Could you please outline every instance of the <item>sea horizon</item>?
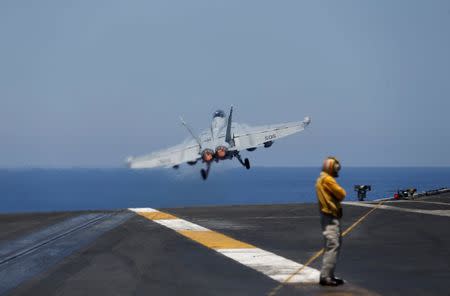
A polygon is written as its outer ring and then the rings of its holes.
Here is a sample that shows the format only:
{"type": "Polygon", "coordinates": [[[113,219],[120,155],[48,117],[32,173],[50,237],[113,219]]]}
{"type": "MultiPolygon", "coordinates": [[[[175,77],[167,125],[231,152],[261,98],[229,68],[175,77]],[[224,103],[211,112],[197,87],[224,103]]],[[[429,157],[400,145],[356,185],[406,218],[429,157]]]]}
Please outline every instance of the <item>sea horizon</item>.
{"type": "MultiPolygon", "coordinates": [[[[85,168],[80,167],[64,168],[0,168],[0,213],[8,213],[121,209],[135,207],[152,207],[157,208],[203,206],[302,203],[316,201],[314,183],[320,172],[320,167],[272,167],[256,166],[249,170],[237,167],[214,166],[207,181],[202,180],[199,172],[200,166],[185,166],[178,169],[133,170],[126,168],[85,168]]],[[[354,185],[371,185],[373,190],[367,193],[367,200],[390,197],[399,189],[415,188],[419,191],[426,191],[450,186],[450,167],[383,167],[344,167],[338,180],[347,192],[347,200],[357,200],[354,185]]]]}

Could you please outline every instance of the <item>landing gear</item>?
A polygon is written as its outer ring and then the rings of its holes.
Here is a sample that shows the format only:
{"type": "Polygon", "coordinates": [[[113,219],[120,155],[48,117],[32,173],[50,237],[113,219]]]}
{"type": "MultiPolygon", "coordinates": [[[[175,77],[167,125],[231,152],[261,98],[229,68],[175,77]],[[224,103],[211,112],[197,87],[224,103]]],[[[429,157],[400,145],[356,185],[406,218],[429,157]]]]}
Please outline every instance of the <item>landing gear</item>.
{"type": "Polygon", "coordinates": [[[201,169],[200,173],[201,171],[201,175],[204,181],[205,180],[207,179],[207,173],[205,169],[201,169]]]}
{"type": "Polygon", "coordinates": [[[249,168],[250,170],[250,163],[248,158],[245,158],[244,165],[248,171],[249,168]]]}
{"type": "Polygon", "coordinates": [[[204,180],[206,180],[208,177],[211,165],[211,163],[207,163],[207,167],[205,171],[205,169],[201,169],[201,171],[200,172],[203,179],[204,180]]]}
{"type": "MultiPolygon", "coordinates": [[[[250,169],[250,162],[248,158],[245,158],[244,161],[238,152],[234,152],[227,155],[226,159],[231,159],[235,156],[238,160],[247,170],[250,169]]],[[[216,158],[215,159],[211,159],[209,162],[205,161],[203,162],[206,162],[206,169],[201,169],[200,173],[204,181],[205,180],[208,178],[210,169],[212,164],[214,160],[217,162],[220,160],[216,158]]]]}
{"type": "Polygon", "coordinates": [[[250,162],[248,158],[244,158],[246,159],[243,161],[240,155],[241,154],[237,154],[235,155],[238,160],[247,170],[250,169],[250,162]]]}

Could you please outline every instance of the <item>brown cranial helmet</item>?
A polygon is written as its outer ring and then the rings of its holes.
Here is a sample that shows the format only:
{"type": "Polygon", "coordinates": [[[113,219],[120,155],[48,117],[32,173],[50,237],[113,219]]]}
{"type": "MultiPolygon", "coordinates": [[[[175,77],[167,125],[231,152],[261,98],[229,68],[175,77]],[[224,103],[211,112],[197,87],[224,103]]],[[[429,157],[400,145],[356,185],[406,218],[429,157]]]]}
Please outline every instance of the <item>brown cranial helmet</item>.
{"type": "Polygon", "coordinates": [[[324,160],[322,171],[325,172],[334,177],[338,177],[338,174],[341,168],[341,166],[339,161],[337,158],[329,156],[325,161],[324,160]]]}

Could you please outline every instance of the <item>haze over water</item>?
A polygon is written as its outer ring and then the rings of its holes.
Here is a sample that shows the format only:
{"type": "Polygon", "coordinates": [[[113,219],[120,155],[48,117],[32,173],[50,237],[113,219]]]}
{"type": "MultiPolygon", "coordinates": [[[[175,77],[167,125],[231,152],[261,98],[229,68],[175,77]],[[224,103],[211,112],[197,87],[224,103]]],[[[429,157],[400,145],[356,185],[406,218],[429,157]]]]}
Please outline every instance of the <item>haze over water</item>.
{"type": "MultiPolygon", "coordinates": [[[[252,168],[249,172],[242,168],[220,169],[212,172],[209,179],[205,182],[201,180],[198,168],[182,167],[179,171],[167,170],[152,170],[136,171],[124,169],[22,169],[0,170],[0,213],[44,211],[61,211],[107,209],[115,209],[133,207],[175,207],[209,205],[258,204],[305,202],[315,202],[314,182],[320,170],[316,168],[252,168]]],[[[344,168],[341,176],[338,180],[348,192],[347,200],[356,200],[356,195],[352,187],[356,184],[371,184],[374,190],[368,193],[369,199],[392,196],[393,190],[414,187],[421,191],[450,186],[450,168],[344,168]]]]}

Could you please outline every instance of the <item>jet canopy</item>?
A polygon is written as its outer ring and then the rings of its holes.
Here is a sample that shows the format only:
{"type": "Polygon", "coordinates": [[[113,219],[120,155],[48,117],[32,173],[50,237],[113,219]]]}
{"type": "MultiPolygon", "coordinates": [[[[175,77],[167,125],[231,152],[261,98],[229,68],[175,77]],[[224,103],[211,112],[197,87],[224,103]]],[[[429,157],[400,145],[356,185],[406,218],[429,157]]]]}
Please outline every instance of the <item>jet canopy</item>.
{"type": "Polygon", "coordinates": [[[213,117],[214,118],[220,117],[221,118],[225,118],[225,116],[226,116],[224,111],[222,110],[218,110],[214,112],[213,117]]]}

